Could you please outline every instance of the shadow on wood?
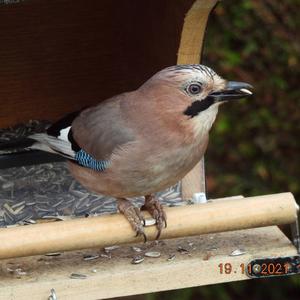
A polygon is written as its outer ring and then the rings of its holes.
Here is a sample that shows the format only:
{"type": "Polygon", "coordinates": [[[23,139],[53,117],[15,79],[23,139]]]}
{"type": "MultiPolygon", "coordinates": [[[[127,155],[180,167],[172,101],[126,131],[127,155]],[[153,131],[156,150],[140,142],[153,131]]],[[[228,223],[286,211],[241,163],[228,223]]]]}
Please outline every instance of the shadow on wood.
{"type": "Polygon", "coordinates": [[[194,1],[190,0],[171,1],[173,0],[122,1],[114,2],[109,0],[99,1],[93,0],[88,2],[64,0],[42,1],[28,0],[0,6],[0,38],[1,42],[0,53],[0,128],[33,119],[56,120],[65,114],[96,103],[119,93],[135,89],[156,72],[162,68],[176,63],[184,17],[194,1]]]}

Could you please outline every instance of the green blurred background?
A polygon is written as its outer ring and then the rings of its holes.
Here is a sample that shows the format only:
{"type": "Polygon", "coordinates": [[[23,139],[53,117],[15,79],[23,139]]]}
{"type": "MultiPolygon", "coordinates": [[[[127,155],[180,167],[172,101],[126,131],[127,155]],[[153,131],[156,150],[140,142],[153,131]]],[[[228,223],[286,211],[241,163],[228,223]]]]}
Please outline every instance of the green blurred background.
{"type": "MultiPolygon", "coordinates": [[[[229,103],[221,107],[219,115],[210,135],[210,142],[206,157],[206,167],[208,194],[211,198],[242,194],[246,196],[269,194],[290,191],[295,195],[296,199],[300,199],[300,109],[300,97],[298,82],[300,78],[299,69],[299,54],[300,46],[298,33],[300,4],[299,0],[277,1],[235,1],[227,0],[219,3],[210,18],[206,35],[203,62],[228,79],[249,82],[255,87],[255,95],[252,99],[244,100],[238,103],[229,103]]],[[[248,281],[187,289],[147,295],[146,300],[167,299],[220,299],[224,300],[235,299],[300,299],[300,276],[248,281]]]]}
{"type": "Polygon", "coordinates": [[[245,81],[251,83],[255,88],[255,97],[250,100],[245,100],[241,103],[231,103],[222,107],[219,116],[211,133],[211,138],[207,158],[208,191],[211,196],[237,195],[237,194],[252,195],[289,191],[299,198],[300,194],[299,174],[300,160],[299,154],[300,146],[300,113],[299,109],[300,95],[298,85],[299,77],[299,54],[300,46],[298,33],[300,4],[298,0],[278,1],[231,1],[227,0],[220,3],[212,14],[208,26],[203,61],[228,79],[245,81]]]}

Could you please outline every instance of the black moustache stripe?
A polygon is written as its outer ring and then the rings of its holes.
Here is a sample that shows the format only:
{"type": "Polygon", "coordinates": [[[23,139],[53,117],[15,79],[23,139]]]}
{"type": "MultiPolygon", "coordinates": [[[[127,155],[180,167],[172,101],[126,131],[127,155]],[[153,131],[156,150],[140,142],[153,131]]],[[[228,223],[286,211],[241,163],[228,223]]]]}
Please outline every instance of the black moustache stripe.
{"type": "Polygon", "coordinates": [[[215,101],[214,97],[209,96],[204,99],[200,101],[201,100],[194,101],[184,112],[184,114],[191,117],[192,118],[196,116],[202,111],[206,110],[207,109],[213,104],[215,103],[215,101]]]}

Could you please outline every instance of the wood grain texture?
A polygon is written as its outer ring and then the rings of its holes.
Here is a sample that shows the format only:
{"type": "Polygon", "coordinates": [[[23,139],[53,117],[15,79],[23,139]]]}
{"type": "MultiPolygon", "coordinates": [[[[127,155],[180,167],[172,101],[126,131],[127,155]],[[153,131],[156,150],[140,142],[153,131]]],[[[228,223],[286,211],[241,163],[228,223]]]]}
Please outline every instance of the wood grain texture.
{"type": "Polygon", "coordinates": [[[83,1],[59,0],[29,0],[0,7],[0,128],[33,119],[45,119],[54,121],[65,114],[99,102],[118,93],[135,89],[152,75],[162,68],[176,63],[176,57],[184,17],[194,0],[143,0],[125,0],[116,2],[108,0],[99,1],[95,0],[83,1]]]}
{"type": "MultiPolygon", "coordinates": [[[[297,206],[294,198],[291,193],[278,194],[237,199],[231,199],[224,201],[215,201],[204,204],[181,206],[182,207],[165,208],[168,220],[168,227],[162,230],[161,239],[165,239],[242,229],[284,224],[290,224],[296,220],[297,214],[297,206]]],[[[0,258],[6,258],[35,255],[50,252],[74,250],[89,248],[102,247],[114,244],[122,244],[143,241],[142,237],[137,238],[127,220],[120,213],[98,217],[84,218],[58,222],[54,222],[0,229],[0,258]]],[[[154,240],[157,233],[156,226],[145,227],[145,232],[149,240],[154,240]]]]}
{"type": "Polygon", "coordinates": [[[178,64],[195,64],[200,63],[201,59],[203,44],[204,36],[206,28],[208,18],[211,11],[215,6],[218,0],[211,0],[207,1],[203,0],[196,0],[186,15],[182,29],[177,61],[178,64]]]}
{"type": "MultiPolygon", "coordinates": [[[[214,0],[207,1],[203,0],[196,0],[188,12],[185,18],[180,41],[177,60],[177,64],[196,64],[200,62],[202,52],[204,35],[209,14],[218,1],[214,0]]],[[[182,179],[182,197],[187,200],[193,197],[194,193],[201,192],[205,193],[205,171],[204,158],[182,179]]]]}
{"type": "Polygon", "coordinates": [[[164,244],[154,246],[149,243],[141,246],[146,251],[158,251],[162,254],[160,258],[146,258],[142,264],[136,265],[131,264],[132,257],[137,254],[128,246],[124,245],[120,248],[112,251],[112,259],[103,257],[90,261],[84,261],[82,256],[100,254],[99,249],[92,250],[68,252],[56,257],[39,256],[15,259],[2,260],[0,267],[0,299],[15,300],[26,299],[35,300],[48,299],[51,289],[55,289],[58,300],[89,300],[102,299],[155,292],[166,290],[176,289],[248,279],[241,271],[240,265],[249,263],[253,259],[265,257],[292,256],[297,254],[296,249],[276,226],[227,232],[170,240],[166,240],[164,244]],[[219,263],[229,263],[233,266],[231,274],[220,274],[219,263]],[[233,257],[228,255],[238,248],[243,249],[247,252],[243,255],[233,257]],[[70,278],[70,273],[79,273],[88,276],[83,280],[70,278]],[[178,246],[189,249],[191,253],[183,255],[177,251],[178,246]],[[27,273],[22,276],[17,276],[12,270],[20,268],[27,273]],[[175,260],[170,261],[166,260],[170,254],[176,254],[175,260]]]}

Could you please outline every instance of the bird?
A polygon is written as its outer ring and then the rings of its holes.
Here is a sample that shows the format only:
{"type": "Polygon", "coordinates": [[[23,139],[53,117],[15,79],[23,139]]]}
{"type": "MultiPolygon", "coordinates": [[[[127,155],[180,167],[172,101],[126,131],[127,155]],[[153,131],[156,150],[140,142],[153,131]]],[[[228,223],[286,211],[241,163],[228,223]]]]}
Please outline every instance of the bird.
{"type": "Polygon", "coordinates": [[[68,167],[73,177],[86,188],[93,192],[114,197],[117,202],[118,209],[126,218],[137,236],[143,236],[147,240],[144,230],[145,220],[141,211],[146,209],[156,221],[157,232],[156,239],[160,237],[162,229],[167,226],[167,217],[162,205],[155,196],[156,192],[161,191],[177,183],[198,163],[203,156],[207,148],[209,137],[209,132],[216,118],[220,105],[226,102],[251,96],[253,88],[249,83],[225,80],[209,67],[199,64],[190,65],[176,65],[165,68],[155,74],[137,89],[117,95],[103,101],[96,105],[68,115],[52,125],[45,133],[36,133],[29,136],[26,140],[26,148],[40,150],[55,153],[63,156],[68,159],[68,167]],[[144,195],[145,202],[140,211],[128,198],[144,195]]]}

